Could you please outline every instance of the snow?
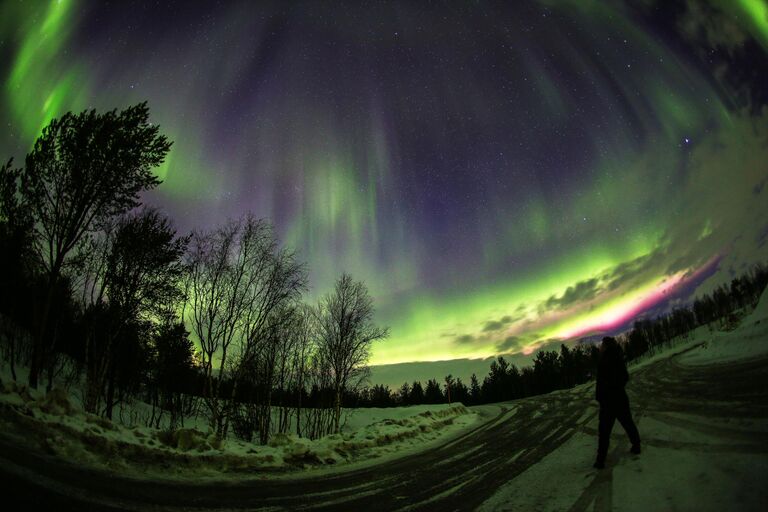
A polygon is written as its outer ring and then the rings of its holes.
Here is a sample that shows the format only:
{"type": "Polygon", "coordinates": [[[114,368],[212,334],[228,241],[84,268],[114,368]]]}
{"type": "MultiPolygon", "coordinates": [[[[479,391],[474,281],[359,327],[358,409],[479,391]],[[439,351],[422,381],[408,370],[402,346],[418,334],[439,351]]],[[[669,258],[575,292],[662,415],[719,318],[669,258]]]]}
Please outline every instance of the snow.
{"type": "Polygon", "coordinates": [[[681,361],[693,365],[703,365],[717,363],[726,363],[768,355],[768,289],[765,290],[754,310],[744,318],[737,328],[732,331],[715,333],[705,344],[702,350],[695,351],[684,355],[681,361]]]}
{"type": "MultiPolygon", "coordinates": [[[[117,470],[127,474],[174,479],[261,477],[308,477],[358,469],[442,445],[460,442],[460,436],[473,428],[488,429],[512,419],[533,420],[552,404],[591,397],[593,382],[526,401],[540,401],[540,406],[526,419],[518,402],[500,404],[467,408],[460,404],[348,410],[341,432],[312,441],[292,435],[275,435],[266,447],[233,439],[219,440],[196,427],[167,431],[114,423],[82,411],[77,397],[57,389],[47,395],[10,381],[6,371],[0,384],[0,430],[34,446],[93,467],[117,470]]],[[[687,408],[675,408],[675,396],[666,404],[654,407],[652,399],[641,402],[642,392],[631,402],[644,444],[641,455],[631,455],[625,433],[618,424],[614,427],[606,470],[592,470],[597,440],[597,403],[589,403],[572,429],[554,438],[558,431],[540,428],[539,446],[558,446],[494,491],[478,510],[737,510],[760,509],[768,502],[768,489],[765,485],[768,463],[763,441],[768,438],[768,418],[746,412],[730,415],[736,404],[704,398],[687,408]],[[707,414],[706,408],[718,409],[723,414],[707,414]]],[[[693,370],[753,362],[768,357],[768,293],[764,293],[757,307],[732,331],[714,333],[706,325],[631,366],[630,373],[638,375],[657,363],[693,370]]],[[[455,444],[455,453],[437,464],[450,464],[480,450],[482,446],[455,444]]],[[[460,476],[434,501],[458,492],[471,482],[460,476]]],[[[528,458],[535,446],[524,446],[509,455],[509,463],[528,458]]],[[[186,426],[205,425],[201,420],[192,420],[186,426]]]]}
{"type": "MultiPolygon", "coordinates": [[[[765,510],[768,503],[768,488],[765,484],[765,476],[768,472],[768,458],[762,446],[768,437],[768,420],[757,413],[719,416],[643,408],[633,401],[633,407],[643,442],[643,451],[639,456],[628,454],[629,443],[623,430],[618,424],[614,427],[606,470],[591,470],[596,448],[597,404],[593,402],[578,422],[580,428],[566,442],[497,490],[478,510],[484,511],[509,510],[615,510],[619,511],[674,510],[718,511],[725,510],[765,510]]],[[[685,339],[675,341],[672,346],[632,366],[629,373],[635,373],[656,362],[679,354],[674,363],[693,368],[748,362],[768,356],[768,290],[752,313],[745,317],[737,328],[728,332],[712,332],[705,326],[694,331],[685,339]]],[[[734,408],[734,404],[709,400],[701,403],[728,411],[734,408]]],[[[581,393],[584,389],[580,386],[566,392],[581,393]]]]}
{"type": "MultiPolygon", "coordinates": [[[[306,439],[290,434],[275,434],[266,446],[230,438],[223,441],[195,426],[206,424],[202,418],[193,418],[186,424],[192,428],[182,428],[172,431],[110,421],[83,411],[77,398],[59,387],[46,394],[13,381],[3,372],[0,388],[0,419],[4,432],[18,440],[62,457],[91,466],[117,470],[127,474],[146,475],[152,473],[168,478],[220,477],[222,473],[239,474],[258,472],[284,473],[294,471],[321,470],[363,462],[372,463],[397,457],[423,449],[460,434],[477,422],[482,415],[469,410],[461,404],[448,404],[380,409],[349,410],[341,432],[315,440],[306,439]]],[[[134,403],[131,417],[139,416],[146,404],[134,403]]]]}
{"type": "MultiPolygon", "coordinates": [[[[525,511],[531,510],[548,511],[569,510],[572,504],[577,501],[586,484],[584,468],[590,468],[595,449],[595,440],[590,436],[578,432],[562,446],[499,489],[492,497],[482,504],[478,511],[516,510],[525,511]]],[[[521,456],[522,452],[515,455],[521,456]]]]}
{"type": "MultiPolygon", "coordinates": [[[[593,461],[596,438],[586,433],[576,433],[558,449],[505,485],[480,507],[478,511],[503,511],[614,510],[618,511],[673,510],[721,511],[726,510],[748,510],[757,503],[768,503],[768,491],[764,484],[768,461],[764,454],[738,452],[738,445],[721,447],[719,438],[687,433],[682,441],[665,446],[646,442],[643,453],[637,457],[625,453],[629,447],[621,428],[616,428],[612,437],[612,451],[607,468],[600,471],[588,469],[593,461]],[[734,495],[739,502],[732,502],[734,495]]],[[[645,440],[658,439],[674,439],[680,431],[670,432],[665,424],[640,418],[640,428],[645,440]]]]}

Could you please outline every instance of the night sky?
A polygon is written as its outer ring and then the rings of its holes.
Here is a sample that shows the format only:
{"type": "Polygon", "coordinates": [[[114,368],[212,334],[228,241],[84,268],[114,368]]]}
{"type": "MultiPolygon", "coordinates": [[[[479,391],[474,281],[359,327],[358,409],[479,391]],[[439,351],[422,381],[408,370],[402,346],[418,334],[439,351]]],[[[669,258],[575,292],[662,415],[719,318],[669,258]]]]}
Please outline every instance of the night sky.
{"type": "Polygon", "coordinates": [[[177,2],[3,1],[0,5],[0,156],[21,162],[44,124],[67,110],[122,108],[147,99],[154,121],[175,144],[165,164],[156,171],[165,182],[143,199],[167,212],[181,232],[211,227],[247,211],[272,219],[283,243],[296,248],[311,270],[310,300],[326,293],[344,270],[367,283],[377,303],[377,320],[391,327],[391,338],[374,346],[372,364],[484,357],[525,352],[556,342],[622,329],[638,315],[662,312],[768,259],[768,6],[764,0],[639,0],[632,2],[553,0],[501,2],[177,2]]]}

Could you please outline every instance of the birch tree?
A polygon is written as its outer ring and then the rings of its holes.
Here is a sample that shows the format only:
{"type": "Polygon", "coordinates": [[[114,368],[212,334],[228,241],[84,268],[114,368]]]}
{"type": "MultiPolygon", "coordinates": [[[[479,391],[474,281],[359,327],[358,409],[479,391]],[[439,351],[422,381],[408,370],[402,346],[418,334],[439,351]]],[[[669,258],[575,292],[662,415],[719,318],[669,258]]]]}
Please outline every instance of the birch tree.
{"type": "Polygon", "coordinates": [[[334,395],[334,431],[339,433],[342,401],[342,397],[347,390],[354,390],[363,384],[369,375],[368,362],[373,342],[387,337],[389,333],[388,329],[377,326],[374,322],[374,309],[373,302],[364,283],[353,279],[350,275],[344,274],[336,281],[334,290],[320,301],[318,322],[320,350],[330,369],[334,395]]]}

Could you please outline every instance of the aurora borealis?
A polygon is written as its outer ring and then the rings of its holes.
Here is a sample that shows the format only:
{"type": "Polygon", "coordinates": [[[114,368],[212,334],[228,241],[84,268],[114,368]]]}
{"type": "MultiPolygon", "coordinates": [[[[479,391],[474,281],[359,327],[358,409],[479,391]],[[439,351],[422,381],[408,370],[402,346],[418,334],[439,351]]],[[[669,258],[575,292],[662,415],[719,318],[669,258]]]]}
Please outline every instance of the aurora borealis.
{"type": "Polygon", "coordinates": [[[662,311],[768,258],[768,85],[768,8],[763,0],[638,0],[630,2],[582,0],[423,3],[213,2],[27,2],[8,0],[0,5],[1,155],[21,160],[43,125],[68,110],[121,108],[147,99],[154,120],[174,143],[170,157],[158,172],[165,183],[144,198],[169,214],[180,231],[210,227],[248,210],[273,220],[283,242],[297,249],[311,270],[312,298],[326,292],[341,271],[365,280],[376,300],[379,320],[391,327],[391,338],[374,347],[372,364],[487,357],[499,353],[529,352],[547,344],[620,329],[639,315],[662,311]]]}

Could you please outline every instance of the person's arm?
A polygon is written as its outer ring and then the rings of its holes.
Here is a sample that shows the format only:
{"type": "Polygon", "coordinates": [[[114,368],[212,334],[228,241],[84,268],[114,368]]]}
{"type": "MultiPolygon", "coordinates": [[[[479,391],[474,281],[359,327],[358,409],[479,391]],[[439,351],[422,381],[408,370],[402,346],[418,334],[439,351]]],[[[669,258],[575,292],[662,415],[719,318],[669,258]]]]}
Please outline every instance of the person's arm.
{"type": "Polygon", "coordinates": [[[600,367],[603,365],[598,365],[597,371],[595,393],[595,397],[598,402],[602,402],[605,394],[605,372],[603,368],[600,367]]]}

